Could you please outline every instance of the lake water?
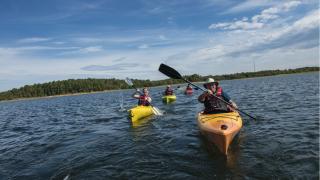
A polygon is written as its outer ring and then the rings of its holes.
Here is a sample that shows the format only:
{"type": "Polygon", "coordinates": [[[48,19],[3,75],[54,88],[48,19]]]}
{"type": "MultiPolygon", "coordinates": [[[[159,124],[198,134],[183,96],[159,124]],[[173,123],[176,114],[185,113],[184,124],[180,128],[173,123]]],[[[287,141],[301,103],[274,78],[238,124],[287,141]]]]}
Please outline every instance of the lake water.
{"type": "Polygon", "coordinates": [[[177,102],[167,105],[162,103],[160,93],[164,88],[159,87],[150,89],[154,105],[165,112],[164,116],[153,117],[142,120],[140,124],[133,126],[128,119],[126,111],[135,105],[137,101],[130,97],[134,90],[115,91],[103,93],[30,100],[6,102],[0,102],[0,179],[142,179],[319,179],[319,73],[299,74],[226,81],[220,83],[223,88],[232,98],[238,104],[239,108],[258,118],[257,122],[242,114],[244,126],[230,147],[228,157],[224,158],[205,138],[200,135],[196,122],[196,113],[202,110],[202,105],[196,101],[201,92],[197,91],[191,96],[187,96],[177,89],[177,102]]]}

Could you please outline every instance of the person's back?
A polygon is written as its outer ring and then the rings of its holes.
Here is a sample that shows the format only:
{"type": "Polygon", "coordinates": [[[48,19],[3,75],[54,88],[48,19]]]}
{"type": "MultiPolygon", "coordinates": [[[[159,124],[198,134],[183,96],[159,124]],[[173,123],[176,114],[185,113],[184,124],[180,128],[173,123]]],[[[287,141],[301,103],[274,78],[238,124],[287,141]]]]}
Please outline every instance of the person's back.
{"type": "Polygon", "coordinates": [[[207,81],[204,85],[204,87],[208,90],[202,94],[198,97],[198,101],[202,103],[204,103],[205,109],[204,108],[204,113],[213,113],[228,112],[232,110],[232,107],[230,107],[219,99],[222,99],[227,102],[231,104],[232,104],[233,107],[236,107],[236,105],[227,94],[228,93],[223,92],[222,88],[218,86],[218,82],[214,81],[214,79],[210,78],[209,77],[207,81]]]}
{"type": "Polygon", "coordinates": [[[132,96],[134,98],[138,99],[138,105],[147,106],[149,106],[152,100],[150,96],[149,95],[149,90],[148,92],[147,88],[143,88],[143,92],[141,93],[139,90],[135,92],[132,96]]]}

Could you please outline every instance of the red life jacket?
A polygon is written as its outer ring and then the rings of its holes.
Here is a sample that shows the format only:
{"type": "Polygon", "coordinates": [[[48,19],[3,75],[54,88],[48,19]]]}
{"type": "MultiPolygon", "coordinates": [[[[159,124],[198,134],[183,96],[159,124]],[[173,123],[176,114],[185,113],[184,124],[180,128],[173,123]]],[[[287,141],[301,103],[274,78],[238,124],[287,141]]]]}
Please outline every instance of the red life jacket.
{"type": "Polygon", "coordinates": [[[149,106],[150,104],[148,100],[147,102],[147,98],[150,96],[140,95],[138,103],[138,105],[149,106]]]}
{"type": "Polygon", "coordinates": [[[215,95],[218,96],[222,96],[222,88],[220,87],[218,87],[215,95]]]}
{"type": "Polygon", "coordinates": [[[187,87],[185,91],[185,94],[192,94],[193,90],[192,87],[187,87]]]}

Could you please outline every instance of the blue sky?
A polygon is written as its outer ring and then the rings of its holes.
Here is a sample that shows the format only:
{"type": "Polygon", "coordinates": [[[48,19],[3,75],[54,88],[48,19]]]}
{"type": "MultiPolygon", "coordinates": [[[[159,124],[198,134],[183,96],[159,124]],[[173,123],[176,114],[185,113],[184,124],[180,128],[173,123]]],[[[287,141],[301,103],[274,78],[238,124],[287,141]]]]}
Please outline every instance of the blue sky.
{"type": "Polygon", "coordinates": [[[247,0],[243,1],[231,0],[152,0],[49,0],[0,0],[0,91],[7,90],[29,84],[73,78],[123,78],[127,77],[143,79],[162,79],[166,77],[157,71],[159,64],[164,63],[168,64],[185,74],[192,74],[211,75],[253,71],[253,61],[257,70],[294,68],[308,66],[319,66],[319,4],[317,0],[293,1],[265,0],[247,0]]]}

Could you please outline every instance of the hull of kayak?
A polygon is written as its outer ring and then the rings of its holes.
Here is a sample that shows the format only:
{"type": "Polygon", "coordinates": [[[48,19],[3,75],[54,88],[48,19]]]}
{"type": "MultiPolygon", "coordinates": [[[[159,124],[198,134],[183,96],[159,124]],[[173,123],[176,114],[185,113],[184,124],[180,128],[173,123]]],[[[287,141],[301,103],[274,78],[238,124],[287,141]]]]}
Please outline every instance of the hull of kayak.
{"type": "Polygon", "coordinates": [[[128,111],[129,113],[129,117],[133,123],[136,122],[141,119],[152,115],[154,114],[152,107],[153,106],[137,106],[133,108],[128,111]]]}
{"type": "Polygon", "coordinates": [[[217,147],[223,154],[227,155],[228,149],[229,146],[234,138],[240,130],[242,126],[242,120],[238,112],[226,112],[228,113],[210,114],[205,114],[199,113],[198,116],[198,125],[201,132],[208,140],[217,146],[217,147]]]}
{"type": "Polygon", "coordinates": [[[170,103],[176,101],[176,96],[174,95],[167,95],[169,96],[164,96],[162,97],[162,101],[166,103],[170,103]]]}

